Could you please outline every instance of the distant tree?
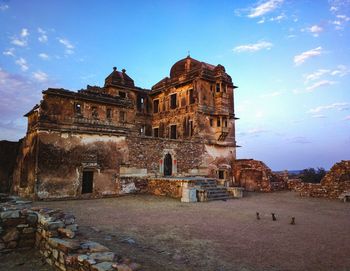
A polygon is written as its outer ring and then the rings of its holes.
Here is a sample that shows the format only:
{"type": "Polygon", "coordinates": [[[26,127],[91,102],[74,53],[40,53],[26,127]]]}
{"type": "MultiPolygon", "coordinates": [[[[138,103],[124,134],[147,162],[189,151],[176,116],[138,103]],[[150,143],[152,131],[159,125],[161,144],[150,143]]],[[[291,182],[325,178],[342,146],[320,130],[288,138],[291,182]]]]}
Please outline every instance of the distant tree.
{"type": "Polygon", "coordinates": [[[325,169],[321,167],[322,168],[317,168],[317,170],[313,169],[315,168],[310,168],[302,170],[300,176],[303,182],[312,183],[320,183],[322,179],[326,174],[326,170],[325,169]]]}

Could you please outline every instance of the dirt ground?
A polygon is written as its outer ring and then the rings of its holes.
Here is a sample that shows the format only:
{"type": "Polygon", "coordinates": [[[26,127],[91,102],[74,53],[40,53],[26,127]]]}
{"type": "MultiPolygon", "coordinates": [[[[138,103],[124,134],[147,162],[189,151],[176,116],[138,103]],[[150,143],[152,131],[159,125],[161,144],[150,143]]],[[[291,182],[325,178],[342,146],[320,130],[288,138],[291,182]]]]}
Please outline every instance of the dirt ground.
{"type": "Polygon", "coordinates": [[[302,198],[292,192],[280,192],[276,193],[251,193],[243,199],[191,204],[168,198],[146,195],[128,196],[107,199],[42,202],[35,202],[35,206],[58,207],[75,214],[82,233],[90,238],[107,246],[118,254],[128,257],[141,264],[145,271],[170,270],[232,271],[239,270],[249,271],[276,270],[314,270],[341,271],[350,270],[350,204],[322,199],[302,198]],[[291,217],[296,217],[296,225],[290,225],[291,217]],[[276,213],[277,221],[272,221],[271,212],[276,213]],[[260,213],[261,220],[256,220],[256,212],[260,213]]]}

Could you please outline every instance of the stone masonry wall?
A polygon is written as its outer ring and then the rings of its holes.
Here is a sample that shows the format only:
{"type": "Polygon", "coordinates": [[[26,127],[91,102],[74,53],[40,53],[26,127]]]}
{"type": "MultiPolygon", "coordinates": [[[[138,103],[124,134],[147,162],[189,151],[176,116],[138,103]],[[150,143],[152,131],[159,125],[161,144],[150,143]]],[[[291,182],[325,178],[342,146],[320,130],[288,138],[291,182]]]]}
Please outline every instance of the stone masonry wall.
{"type": "Polygon", "coordinates": [[[286,183],[282,177],[277,175],[272,172],[270,168],[266,166],[263,162],[257,160],[249,159],[238,159],[234,161],[233,168],[233,173],[235,180],[235,185],[243,187],[248,191],[253,191],[268,192],[286,189],[286,183]]]}
{"type": "Polygon", "coordinates": [[[78,233],[78,226],[75,222],[75,217],[71,214],[66,214],[61,209],[38,208],[32,208],[29,201],[23,201],[16,197],[9,197],[4,194],[0,194],[0,254],[18,249],[28,249],[37,248],[45,258],[47,263],[62,271],[134,271],[140,269],[140,265],[129,261],[111,251],[106,247],[98,243],[83,239],[78,233]]]}
{"type": "Polygon", "coordinates": [[[292,180],[288,181],[288,187],[289,189],[300,193],[301,196],[318,197],[333,199],[337,199],[342,193],[346,192],[350,192],[350,160],[346,161],[337,162],[324,177],[320,184],[304,183],[300,180],[292,180]]]}

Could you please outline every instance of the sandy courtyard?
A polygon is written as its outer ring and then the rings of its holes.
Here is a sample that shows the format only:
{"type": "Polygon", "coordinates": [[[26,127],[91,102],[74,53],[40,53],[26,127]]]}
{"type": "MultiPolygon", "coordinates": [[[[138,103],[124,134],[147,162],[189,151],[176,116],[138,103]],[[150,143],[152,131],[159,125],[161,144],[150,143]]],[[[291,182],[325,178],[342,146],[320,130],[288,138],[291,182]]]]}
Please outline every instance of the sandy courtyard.
{"type": "Polygon", "coordinates": [[[335,270],[339,271],[350,270],[350,204],[322,199],[301,198],[293,192],[265,193],[252,193],[243,199],[191,204],[182,203],[173,199],[146,195],[128,196],[107,199],[43,202],[36,202],[36,206],[58,207],[75,214],[83,234],[106,245],[119,254],[129,257],[142,264],[144,270],[205,270],[210,271],[247,270],[335,270]],[[290,225],[291,216],[296,217],[296,225],[290,225]],[[277,221],[272,221],[271,212],[276,213],[277,221]],[[261,220],[256,219],[256,212],[260,212],[261,220]]]}

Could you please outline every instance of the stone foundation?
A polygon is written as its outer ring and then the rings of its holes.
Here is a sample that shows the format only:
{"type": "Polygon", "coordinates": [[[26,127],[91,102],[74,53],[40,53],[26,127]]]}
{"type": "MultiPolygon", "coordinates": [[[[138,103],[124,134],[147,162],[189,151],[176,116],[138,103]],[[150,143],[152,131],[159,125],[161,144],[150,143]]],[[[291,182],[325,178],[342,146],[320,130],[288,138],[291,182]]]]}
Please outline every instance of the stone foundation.
{"type": "Polygon", "coordinates": [[[39,249],[40,253],[44,256],[47,263],[53,266],[58,270],[67,271],[107,271],[116,270],[131,271],[141,269],[139,265],[117,255],[104,246],[98,243],[83,239],[78,234],[78,226],[75,222],[75,217],[71,214],[66,214],[61,209],[38,208],[31,207],[29,201],[24,201],[20,200],[16,197],[11,197],[1,194],[0,197],[0,253],[8,252],[19,249],[29,249],[34,248],[39,249]]]}

